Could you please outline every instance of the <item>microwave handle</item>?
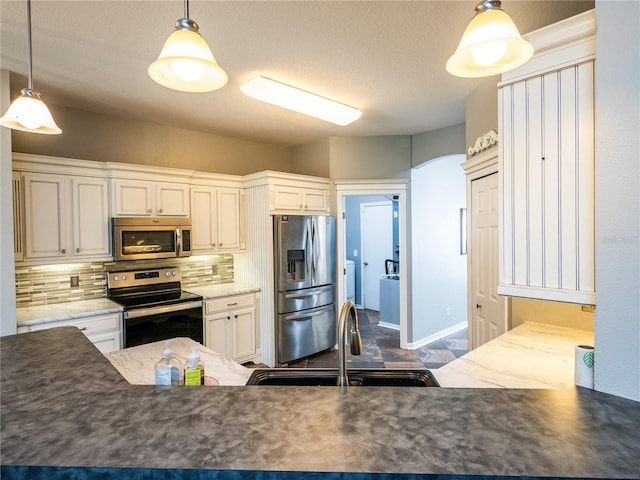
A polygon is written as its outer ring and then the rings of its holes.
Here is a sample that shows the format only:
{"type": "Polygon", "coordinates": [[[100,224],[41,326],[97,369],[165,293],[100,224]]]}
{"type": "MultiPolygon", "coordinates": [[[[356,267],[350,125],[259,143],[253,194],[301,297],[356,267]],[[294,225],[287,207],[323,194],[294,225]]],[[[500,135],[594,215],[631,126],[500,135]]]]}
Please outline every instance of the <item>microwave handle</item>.
{"type": "Polygon", "coordinates": [[[176,256],[180,256],[181,250],[182,252],[181,237],[181,231],[179,227],[176,227],[175,231],[176,245],[176,256]]]}

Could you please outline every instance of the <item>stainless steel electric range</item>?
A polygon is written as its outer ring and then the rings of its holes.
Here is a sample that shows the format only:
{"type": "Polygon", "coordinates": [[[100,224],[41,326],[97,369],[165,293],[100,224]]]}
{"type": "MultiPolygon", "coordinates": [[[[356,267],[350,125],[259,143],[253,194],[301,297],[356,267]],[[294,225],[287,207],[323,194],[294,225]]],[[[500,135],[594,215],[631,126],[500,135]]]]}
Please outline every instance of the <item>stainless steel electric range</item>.
{"type": "Polygon", "coordinates": [[[108,298],[124,307],[123,322],[123,340],[125,348],[177,337],[188,337],[203,344],[203,324],[202,297],[183,290],[181,286],[181,272],[178,266],[145,270],[137,270],[114,272],[108,273],[108,298]]]}

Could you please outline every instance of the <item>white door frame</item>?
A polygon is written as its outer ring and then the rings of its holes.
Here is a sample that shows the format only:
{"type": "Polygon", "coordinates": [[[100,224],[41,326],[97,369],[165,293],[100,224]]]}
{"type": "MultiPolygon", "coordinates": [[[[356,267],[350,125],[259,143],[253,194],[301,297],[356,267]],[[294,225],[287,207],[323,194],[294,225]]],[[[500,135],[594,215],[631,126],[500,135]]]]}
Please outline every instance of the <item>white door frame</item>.
{"type": "MultiPolygon", "coordinates": [[[[472,197],[471,190],[473,181],[492,174],[498,173],[499,169],[498,154],[498,147],[495,146],[472,157],[461,165],[465,172],[467,181],[467,213],[466,220],[467,244],[470,249],[471,245],[472,221],[472,197]]],[[[472,340],[475,334],[474,315],[475,306],[472,301],[473,292],[474,292],[472,263],[473,253],[467,254],[467,280],[468,286],[467,290],[468,294],[467,304],[468,314],[468,338],[469,350],[471,350],[473,344],[472,340]]],[[[505,331],[510,329],[511,304],[509,297],[502,297],[502,310],[501,315],[505,325],[505,331]]],[[[498,223],[502,224],[502,212],[500,209],[498,223]]]]}
{"type": "Polygon", "coordinates": [[[343,272],[342,276],[337,274],[337,303],[340,309],[346,299],[344,291],[346,278],[346,268],[344,262],[346,257],[345,230],[345,200],[346,196],[379,195],[398,195],[399,244],[400,280],[400,347],[406,350],[408,343],[408,307],[407,244],[407,185],[408,179],[396,179],[392,180],[333,180],[336,190],[336,204],[337,220],[336,224],[337,240],[337,264],[338,272],[343,272]]]}
{"type": "MultiPolygon", "coordinates": [[[[365,260],[363,252],[365,251],[364,246],[364,238],[362,234],[364,222],[364,218],[362,215],[362,209],[367,207],[382,206],[389,206],[393,210],[393,202],[389,200],[387,201],[377,201],[361,203],[360,208],[361,215],[360,218],[360,230],[361,234],[360,245],[360,270],[361,274],[360,293],[362,308],[365,308],[365,304],[364,273],[365,269],[364,260],[365,260]]],[[[392,216],[389,217],[391,225],[392,240],[390,246],[392,254],[393,252],[393,223],[392,216]]],[[[388,255],[386,258],[390,258],[388,255]]],[[[379,297],[378,299],[378,305],[379,303],[379,297]]]]}

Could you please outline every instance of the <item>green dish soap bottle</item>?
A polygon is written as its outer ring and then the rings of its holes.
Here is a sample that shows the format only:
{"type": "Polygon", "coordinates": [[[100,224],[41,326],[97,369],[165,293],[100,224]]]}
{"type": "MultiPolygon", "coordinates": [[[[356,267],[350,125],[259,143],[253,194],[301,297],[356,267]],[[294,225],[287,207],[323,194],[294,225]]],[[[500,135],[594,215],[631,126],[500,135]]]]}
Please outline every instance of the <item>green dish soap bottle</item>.
{"type": "Polygon", "coordinates": [[[165,343],[165,349],[163,352],[163,358],[155,364],[155,384],[163,386],[179,385],[182,384],[182,377],[181,373],[182,369],[182,365],[172,353],[170,347],[170,342],[168,339],[165,343]]]}
{"type": "Polygon", "coordinates": [[[200,361],[200,357],[196,347],[192,347],[191,352],[188,358],[184,373],[184,385],[204,385],[204,368],[202,362],[200,361]]]}

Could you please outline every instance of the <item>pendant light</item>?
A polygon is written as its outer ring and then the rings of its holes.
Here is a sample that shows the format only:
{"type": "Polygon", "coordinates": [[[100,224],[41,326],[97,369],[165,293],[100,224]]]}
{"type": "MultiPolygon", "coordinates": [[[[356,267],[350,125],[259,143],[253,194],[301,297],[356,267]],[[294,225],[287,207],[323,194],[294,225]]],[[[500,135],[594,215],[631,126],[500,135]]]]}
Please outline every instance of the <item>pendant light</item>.
{"type": "Polygon", "coordinates": [[[185,92],[207,92],[216,90],[223,87],[227,83],[228,77],[226,73],[217,63],[207,43],[200,34],[198,24],[189,18],[188,0],[184,0],[184,17],[176,21],[175,30],[167,39],[157,60],[148,67],[148,75],[157,83],[168,88],[185,92]]]}
{"type": "Polygon", "coordinates": [[[501,9],[501,0],[484,0],[475,7],[475,15],[467,27],[455,52],[447,61],[446,68],[450,74],[461,77],[473,78],[490,76],[502,73],[516,68],[525,63],[530,59],[534,52],[533,46],[522,37],[512,19],[501,9]]]}
{"type": "Polygon", "coordinates": [[[56,124],[48,108],[40,98],[40,93],[33,90],[32,69],[32,51],[31,28],[31,1],[27,0],[27,28],[28,50],[28,87],[21,90],[21,95],[12,102],[4,116],[0,118],[0,125],[13,129],[28,132],[42,134],[59,134],[63,132],[56,124]]]}

